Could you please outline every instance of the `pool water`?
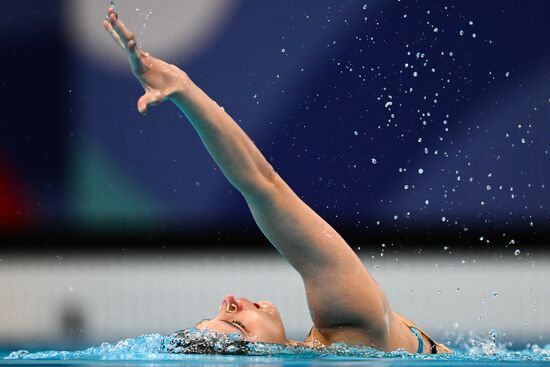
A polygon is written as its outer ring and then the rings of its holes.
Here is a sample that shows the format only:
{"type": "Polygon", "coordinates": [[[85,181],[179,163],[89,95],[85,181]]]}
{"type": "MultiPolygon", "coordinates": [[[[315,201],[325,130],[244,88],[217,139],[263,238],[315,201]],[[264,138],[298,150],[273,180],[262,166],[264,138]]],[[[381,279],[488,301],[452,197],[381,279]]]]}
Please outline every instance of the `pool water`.
{"type": "MultiPolygon", "coordinates": [[[[534,346],[528,349],[517,351],[508,350],[504,347],[489,343],[476,343],[472,346],[456,348],[454,354],[428,355],[409,354],[401,351],[386,353],[370,348],[361,348],[340,344],[321,349],[299,348],[257,343],[249,352],[254,355],[186,354],[167,353],[165,345],[169,337],[156,334],[150,334],[134,338],[122,340],[114,344],[106,343],[78,351],[47,351],[31,352],[24,350],[9,352],[0,352],[0,366],[173,366],[196,366],[200,365],[239,366],[267,365],[280,366],[462,366],[468,365],[491,366],[550,366],[550,345],[544,347],[534,346]]],[[[225,349],[229,345],[217,346],[225,349]]]]}

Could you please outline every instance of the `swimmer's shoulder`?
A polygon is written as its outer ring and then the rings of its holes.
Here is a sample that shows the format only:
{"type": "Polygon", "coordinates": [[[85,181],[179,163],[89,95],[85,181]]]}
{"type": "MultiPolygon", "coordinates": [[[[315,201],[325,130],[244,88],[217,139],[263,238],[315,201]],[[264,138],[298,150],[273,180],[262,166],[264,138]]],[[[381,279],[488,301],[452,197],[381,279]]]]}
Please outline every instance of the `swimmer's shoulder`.
{"type": "Polygon", "coordinates": [[[312,327],[308,335],[305,339],[302,345],[311,348],[318,348],[327,347],[335,343],[345,343],[351,345],[357,345],[370,347],[381,350],[388,350],[384,342],[384,347],[381,347],[380,342],[377,343],[375,339],[368,332],[368,331],[360,327],[341,325],[343,326],[331,327],[333,328],[320,329],[315,326],[312,327]]]}
{"type": "Polygon", "coordinates": [[[443,344],[435,342],[423,329],[407,318],[393,311],[390,328],[390,334],[385,348],[377,347],[364,331],[357,328],[347,328],[345,327],[332,329],[328,332],[325,330],[321,331],[317,327],[313,326],[304,341],[300,345],[312,348],[320,348],[329,346],[335,342],[342,342],[354,345],[360,344],[380,349],[390,350],[405,349],[414,354],[418,346],[418,339],[410,330],[411,327],[417,329],[421,334],[425,343],[425,348],[424,353],[431,353],[431,345],[435,345],[437,353],[452,353],[452,350],[443,344]]]}

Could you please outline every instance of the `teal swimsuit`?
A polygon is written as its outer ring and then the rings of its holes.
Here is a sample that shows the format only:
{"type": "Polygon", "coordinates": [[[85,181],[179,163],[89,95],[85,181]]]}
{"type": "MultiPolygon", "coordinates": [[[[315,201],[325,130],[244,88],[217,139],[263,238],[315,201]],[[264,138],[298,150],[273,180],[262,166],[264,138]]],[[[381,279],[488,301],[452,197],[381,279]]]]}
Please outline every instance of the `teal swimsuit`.
{"type": "Polygon", "coordinates": [[[416,328],[412,327],[410,329],[413,334],[417,337],[419,343],[418,348],[416,353],[422,353],[424,349],[424,342],[421,336],[421,335],[416,328]]]}
{"type": "MultiPolygon", "coordinates": [[[[416,353],[421,354],[423,353],[424,347],[424,341],[419,330],[413,327],[410,327],[411,332],[417,337],[419,343],[418,348],[416,353]]],[[[430,338],[428,336],[428,339],[431,345],[431,354],[437,354],[437,346],[435,342],[430,338]]]]}

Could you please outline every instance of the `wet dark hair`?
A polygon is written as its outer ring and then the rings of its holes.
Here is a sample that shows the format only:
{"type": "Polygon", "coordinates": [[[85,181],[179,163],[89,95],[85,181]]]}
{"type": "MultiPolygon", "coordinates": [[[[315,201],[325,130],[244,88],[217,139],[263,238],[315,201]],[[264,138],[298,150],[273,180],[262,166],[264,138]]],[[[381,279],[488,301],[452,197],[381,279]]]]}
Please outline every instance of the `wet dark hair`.
{"type": "Polygon", "coordinates": [[[164,352],[178,354],[211,354],[234,355],[247,355],[254,354],[252,347],[255,343],[244,340],[242,336],[238,333],[228,334],[218,333],[208,330],[200,330],[195,328],[191,328],[178,331],[166,337],[163,343],[164,352]]]}

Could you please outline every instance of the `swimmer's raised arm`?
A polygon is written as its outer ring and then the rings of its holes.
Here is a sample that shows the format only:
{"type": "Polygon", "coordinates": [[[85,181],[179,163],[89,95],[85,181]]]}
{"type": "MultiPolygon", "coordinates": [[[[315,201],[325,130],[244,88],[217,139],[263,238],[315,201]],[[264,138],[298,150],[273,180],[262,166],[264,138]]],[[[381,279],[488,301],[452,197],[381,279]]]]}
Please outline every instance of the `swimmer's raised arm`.
{"type": "Polygon", "coordinates": [[[193,83],[186,73],[175,66],[158,59],[143,51],[138,47],[133,33],[128,30],[111,8],[108,14],[108,18],[104,23],[104,27],[121,47],[126,51],[134,74],[146,92],[138,101],[138,111],[143,114],[147,113],[149,107],[160,103],[165,100],[170,99],[182,110],[198,133],[207,149],[229,181],[244,195],[255,196],[265,191],[270,184],[274,173],[273,169],[256,147],[231,117],[215,102],[211,99],[197,86],[193,83]]]}
{"type": "Polygon", "coordinates": [[[246,134],[224,110],[191,81],[187,74],[176,67],[153,57],[138,48],[134,37],[111,9],[104,26],[120,46],[126,50],[134,73],[146,92],[138,101],[138,109],[143,114],[151,106],[169,98],[182,110],[198,133],[207,149],[227,178],[243,195],[258,225],[269,240],[300,274],[304,281],[310,311],[315,327],[328,341],[341,341],[344,333],[354,333],[355,339],[385,350],[393,348],[390,344],[397,341],[393,332],[393,318],[384,294],[353,251],[336,231],[300,199],[277,173],[246,134]]]}

